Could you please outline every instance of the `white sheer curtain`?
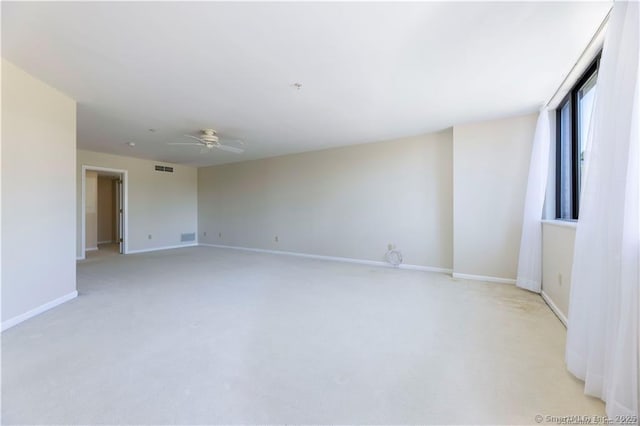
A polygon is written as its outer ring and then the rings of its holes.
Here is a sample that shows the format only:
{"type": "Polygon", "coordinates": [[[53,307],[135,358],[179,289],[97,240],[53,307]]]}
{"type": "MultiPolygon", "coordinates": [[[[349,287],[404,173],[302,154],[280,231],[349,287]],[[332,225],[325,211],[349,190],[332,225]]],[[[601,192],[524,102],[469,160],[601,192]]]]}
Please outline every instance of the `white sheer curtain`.
{"type": "Polygon", "coordinates": [[[549,111],[543,107],[539,115],[532,147],[527,188],[525,202],[521,240],[517,273],[517,286],[540,294],[541,289],[542,269],[542,219],[549,167],[549,152],[551,140],[551,133],[549,117],[549,111]]]}
{"type": "Polygon", "coordinates": [[[576,235],[569,311],[566,360],[570,372],[585,381],[585,393],[604,399],[608,416],[638,414],[638,384],[640,253],[640,158],[638,122],[640,116],[639,101],[639,70],[638,65],[640,12],[638,3],[617,1],[613,8],[599,69],[596,98],[586,157],[587,162],[576,235]]]}

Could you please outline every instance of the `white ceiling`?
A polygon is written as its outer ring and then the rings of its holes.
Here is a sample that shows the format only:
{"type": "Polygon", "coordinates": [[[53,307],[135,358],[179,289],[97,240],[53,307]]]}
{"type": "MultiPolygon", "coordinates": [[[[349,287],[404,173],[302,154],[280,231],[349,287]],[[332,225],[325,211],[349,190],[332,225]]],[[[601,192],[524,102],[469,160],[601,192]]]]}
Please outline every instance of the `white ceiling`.
{"type": "Polygon", "coordinates": [[[551,96],[575,62],[611,6],[609,2],[443,3],[228,3],[119,2],[19,3],[2,2],[2,56],[78,101],[78,146],[84,149],[194,165],[208,165],[397,138],[443,129],[455,124],[534,111],[551,96]],[[245,140],[244,156],[215,150],[201,155],[198,147],[167,146],[167,142],[184,141],[180,135],[213,126],[223,135],[245,140]],[[290,86],[297,82],[304,84],[300,91],[290,86]]]}

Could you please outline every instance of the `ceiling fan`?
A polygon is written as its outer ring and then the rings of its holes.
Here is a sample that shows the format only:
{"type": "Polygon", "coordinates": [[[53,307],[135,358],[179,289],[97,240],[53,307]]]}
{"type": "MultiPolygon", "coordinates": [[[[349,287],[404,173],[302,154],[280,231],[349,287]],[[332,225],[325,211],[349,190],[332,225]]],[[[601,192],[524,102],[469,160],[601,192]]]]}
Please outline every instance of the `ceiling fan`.
{"type": "MultiPolygon", "coordinates": [[[[182,142],[168,143],[168,145],[186,145],[199,146],[210,149],[216,148],[221,150],[240,154],[244,152],[244,149],[220,143],[218,133],[213,129],[202,129],[199,137],[191,135],[183,135],[196,140],[198,142],[182,142]]],[[[237,142],[243,144],[243,142],[238,140],[237,142]]]]}

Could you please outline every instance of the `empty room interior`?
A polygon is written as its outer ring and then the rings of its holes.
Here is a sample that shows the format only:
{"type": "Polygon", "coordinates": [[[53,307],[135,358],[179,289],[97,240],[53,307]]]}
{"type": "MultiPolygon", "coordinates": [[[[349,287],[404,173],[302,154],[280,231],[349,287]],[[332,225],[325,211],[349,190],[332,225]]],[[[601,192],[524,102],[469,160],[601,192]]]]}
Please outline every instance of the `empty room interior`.
{"type": "Polygon", "coordinates": [[[640,268],[639,3],[634,1],[481,2],[1,2],[1,424],[639,424],[640,268]]]}

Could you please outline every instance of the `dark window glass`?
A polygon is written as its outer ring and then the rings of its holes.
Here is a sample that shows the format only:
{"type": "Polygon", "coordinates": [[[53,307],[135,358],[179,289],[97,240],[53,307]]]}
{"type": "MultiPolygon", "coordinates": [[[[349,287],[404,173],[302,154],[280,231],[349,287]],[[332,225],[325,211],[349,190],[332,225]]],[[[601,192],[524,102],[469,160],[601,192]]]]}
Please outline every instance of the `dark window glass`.
{"type": "Polygon", "coordinates": [[[558,153],[560,165],[559,166],[559,191],[560,207],[559,218],[569,219],[573,219],[572,206],[572,145],[571,106],[570,102],[566,102],[560,109],[559,120],[560,131],[558,135],[560,140],[558,146],[561,149],[558,153]]]}
{"type": "Polygon", "coordinates": [[[579,199],[585,163],[585,151],[589,135],[591,119],[596,92],[599,55],[561,103],[556,112],[556,219],[578,220],[579,210],[579,199]]]}

